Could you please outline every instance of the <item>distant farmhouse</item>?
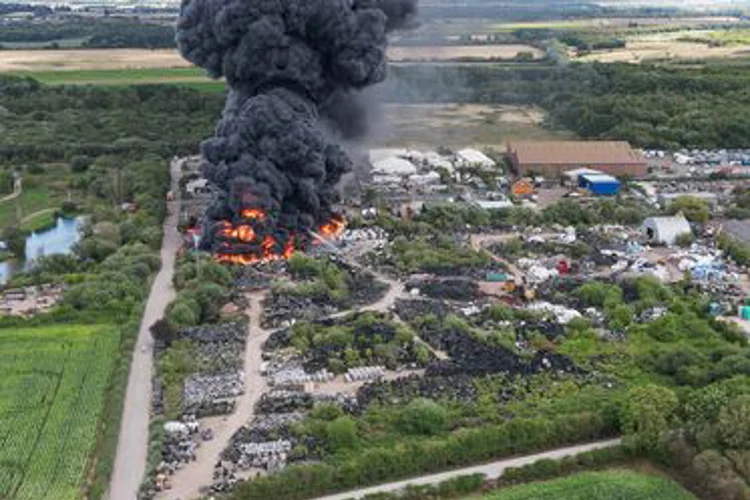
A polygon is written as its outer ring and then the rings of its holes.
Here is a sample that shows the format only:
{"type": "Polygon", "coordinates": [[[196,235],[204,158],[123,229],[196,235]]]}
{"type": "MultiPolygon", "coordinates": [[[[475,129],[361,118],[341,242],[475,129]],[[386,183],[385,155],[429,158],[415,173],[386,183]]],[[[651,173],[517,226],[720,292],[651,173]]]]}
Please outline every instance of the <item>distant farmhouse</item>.
{"type": "Polygon", "coordinates": [[[647,164],[643,157],[626,142],[620,141],[536,141],[534,142],[511,142],[508,146],[509,159],[516,173],[522,176],[533,174],[555,177],[562,176],[565,171],[584,168],[591,169],[618,177],[626,175],[632,177],[641,177],[647,174],[647,164]]]}

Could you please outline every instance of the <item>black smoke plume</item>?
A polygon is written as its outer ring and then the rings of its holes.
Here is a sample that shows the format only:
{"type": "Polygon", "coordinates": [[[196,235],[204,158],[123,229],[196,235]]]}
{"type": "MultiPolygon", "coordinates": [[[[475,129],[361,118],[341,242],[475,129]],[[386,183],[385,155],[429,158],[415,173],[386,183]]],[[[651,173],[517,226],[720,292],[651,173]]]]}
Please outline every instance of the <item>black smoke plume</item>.
{"type": "Polygon", "coordinates": [[[241,209],[256,207],[266,210],[274,225],[291,230],[305,230],[324,222],[330,217],[337,183],[352,163],[336,142],[336,137],[351,137],[362,129],[356,91],[385,80],[386,74],[386,35],[390,30],[412,27],[415,22],[417,0],[183,0],[177,27],[177,42],[182,55],[190,61],[206,69],[211,77],[226,79],[229,92],[222,118],[213,137],[202,143],[203,173],[220,191],[220,196],[207,212],[208,225],[205,232],[207,246],[214,247],[212,222],[227,220],[242,224],[241,209]]]}

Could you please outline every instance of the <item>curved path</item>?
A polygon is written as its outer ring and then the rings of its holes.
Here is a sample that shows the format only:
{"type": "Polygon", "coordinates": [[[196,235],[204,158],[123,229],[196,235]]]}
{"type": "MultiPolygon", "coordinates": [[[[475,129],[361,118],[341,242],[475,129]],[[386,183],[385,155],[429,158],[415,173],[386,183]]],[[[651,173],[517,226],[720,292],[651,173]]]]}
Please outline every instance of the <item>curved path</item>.
{"type": "Polygon", "coordinates": [[[146,468],[152,388],[153,340],[149,330],[152,324],[162,317],[168,304],[173,300],[175,294],[172,284],[176,254],[182,243],[181,237],[177,229],[180,209],[179,194],[179,182],[181,175],[181,162],[173,160],[170,164],[171,185],[172,191],[179,197],[174,201],[168,202],[168,214],[164,222],[164,237],[161,250],[162,265],[153,282],[140,327],[137,342],[131,363],[114,468],[109,491],[109,500],[135,500],[146,468]]]}
{"type": "Polygon", "coordinates": [[[2,198],[0,198],[0,203],[14,199],[22,194],[23,191],[21,178],[18,178],[14,183],[13,189],[13,193],[2,198]]]}
{"type": "Polygon", "coordinates": [[[528,465],[543,459],[559,459],[569,456],[589,451],[617,446],[621,443],[621,439],[612,439],[568,447],[521,457],[505,459],[482,465],[463,468],[397,482],[388,483],[372,487],[360,489],[344,493],[321,497],[315,500],[340,500],[359,499],[371,494],[398,491],[412,485],[420,485],[437,484],[456,477],[477,474],[484,474],[487,479],[497,479],[509,468],[528,465]]]}

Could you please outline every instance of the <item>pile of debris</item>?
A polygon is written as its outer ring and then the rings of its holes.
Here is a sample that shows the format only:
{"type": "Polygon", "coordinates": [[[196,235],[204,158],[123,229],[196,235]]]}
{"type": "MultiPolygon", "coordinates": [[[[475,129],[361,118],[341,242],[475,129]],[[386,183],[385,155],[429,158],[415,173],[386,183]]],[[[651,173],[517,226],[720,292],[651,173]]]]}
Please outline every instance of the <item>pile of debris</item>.
{"type": "Polygon", "coordinates": [[[147,487],[142,488],[138,494],[138,500],[151,500],[160,492],[172,489],[171,477],[175,472],[196,459],[196,451],[201,443],[213,439],[213,434],[210,429],[201,429],[199,422],[194,415],[184,415],[182,421],[168,421],[163,425],[164,435],[161,453],[162,459],[156,469],[153,477],[149,478],[146,483],[147,487]]]}
{"type": "Polygon", "coordinates": [[[297,321],[307,321],[332,315],[340,310],[336,304],[332,303],[322,303],[317,299],[309,297],[303,297],[290,294],[276,294],[272,293],[264,302],[263,306],[264,312],[262,319],[262,326],[266,329],[270,329],[288,327],[292,325],[297,321]]]}
{"type": "Polygon", "coordinates": [[[436,376],[424,377],[416,375],[412,375],[389,381],[377,381],[366,384],[359,388],[356,396],[359,407],[363,409],[374,403],[393,405],[405,403],[416,398],[426,398],[438,400],[449,400],[466,403],[474,402],[478,396],[477,389],[472,377],[466,374],[458,374],[451,376],[436,376]]]}
{"type": "Polygon", "coordinates": [[[241,268],[241,273],[235,280],[234,286],[241,291],[256,291],[268,289],[275,279],[287,272],[288,266],[286,260],[277,260],[269,262],[258,264],[241,268]]]}
{"type": "Polygon", "coordinates": [[[550,364],[548,368],[541,364],[535,364],[533,360],[528,362],[506,347],[492,343],[488,343],[468,333],[458,329],[441,325],[434,326],[425,324],[420,330],[420,337],[426,341],[434,348],[447,353],[451,359],[430,362],[425,372],[426,376],[449,376],[463,374],[475,376],[496,373],[519,374],[528,374],[538,372],[541,368],[560,372],[577,373],[579,369],[566,357],[541,351],[536,353],[534,357],[541,356],[547,358],[550,364]]]}
{"type": "Polygon", "coordinates": [[[212,325],[203,325],[184,329],[179,332],[179,338],[193,341],[197,349],[197,364],[201,369],[201,374],[218,374],[236,371],[241,369],[243,365],[243,356],[246,338],[248,330],[246,321],[237,321],[235,322],[212,325]]]}
{"type": "Polygon", "coordinates": [[[264,393],[255,405],[255,414],[262,415],[271,414],[290,413],[310,410],[314,404],[314,398],[312,394],[298,390],[271,390],[270,392],[264,393]]]}
{"type": "Polygon", "coordinates": [[[16,316],[29,316],[49,310],[57,304],[66,288],[62,285],[56,284],[44,284],[36,286],[29,286],[22,288],[7,289],[3,291],[0,300],[0,314],[4,314],[16,316]]]}
{"type": "Polygon", "coordinates": [[[474,301],[482,296],[479,286],[475,281],[459,278],[448,278],[446,279],[414,279],[406,283],[405,288],[409,293],[437,299],[461,301],[474,301]]]}
{"type": "Polygon", "coordinates": [[[325,368],[311,373],[306,372],[303,367],[292,367],[290,368],[284,368],[269,375],[269,383],[273,386],[282,386],[304,384],[311,382],[323,383],[331,381],[335,376],[325,368]]]}
{"type": "Polygon", "coordinates": [[[170,472],[180,468],[184,464],[196,460],[195,451],[199,445],[195,437],[199,434],[200,426],[194,416],[185,416],[182,421],[169,421],[164,424],[164,445],[162,451],[162,458],[163,464],[170,472]]]}
{"type": "Polygon", "coordinates": [[[215,375],[208,375],[194,374],[189,376],[185,383],[183,394],[183,401],[184,411],[194,414],[200,418],[233,412],[235,404],[234,399],[244,393],[244,372],[236,371],[215,375]]]}
{"type": "Polygon", "coordinates": [[[382,366],[372,366],[368,367],[349,368],[344,377],[347,382],[354,382],[378,380],[384,378],[386,374],[386,369],[382,366]]]}
{"type": "Polygon", "coordinates": [[[383,244],[387,243],[388,239],[388,233],[377,225],[372,227],[368,227],[355,229],[349,229],[342,234],[338,239],[338,242],[345,244],[356,242],[361,242],[365,241],[370,242],[379,242],[383,244]]]}
{"type": "Polygon", "coordinates": [[[572,320],[583,317],[579,311],[564,306],[542,301],[538,301],[530,304],[527,306],[527,310],[535,312],[543,313],[547,318],[554,319],[555,322],[561,325],[569,324],[572,320]]]}
{"type": "Polygon", "coordinates": [[[441,301],[417,299],[396,299],[394,306],[394,311],[401,319],[407,322],[411,322],[418,317],[423,316],[432,315],[438,318],[443,318],[450,314],[454,314],[458,312],[458,308],[441,301]]]}

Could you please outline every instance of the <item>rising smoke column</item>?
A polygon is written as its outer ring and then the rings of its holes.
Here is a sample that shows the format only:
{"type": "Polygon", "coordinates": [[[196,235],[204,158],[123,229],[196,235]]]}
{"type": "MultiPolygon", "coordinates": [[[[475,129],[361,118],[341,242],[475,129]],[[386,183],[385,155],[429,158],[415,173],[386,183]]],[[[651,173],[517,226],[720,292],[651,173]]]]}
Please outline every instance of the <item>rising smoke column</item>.
{"type": "Polygon", "coordinates": [[[331,206],[335,198],[335,186],[352,163],[333,138],[352,135],[349,125],[357,122],[355,99],[356,91],[385,80],[386,74],[386,32],[412,25],[416,12],[416,0],[183,0],[177,27],[177,43],[183,57],[205,69],[214,78],[225,77],[229,92],[222,118],[213,137],[202,143],[203,174],[221,190],[220,198],[208,209],[207,246],[213,245],[211,221],[240,221],[242,209],[257,206],[266,211],[274,226],[294,230],[313,228],[331,216],[331,206]]]}

